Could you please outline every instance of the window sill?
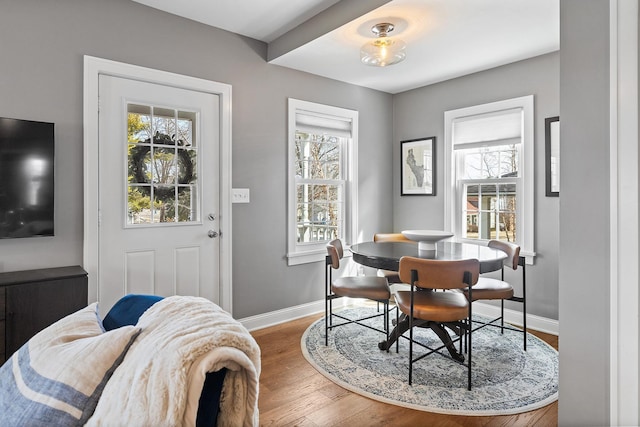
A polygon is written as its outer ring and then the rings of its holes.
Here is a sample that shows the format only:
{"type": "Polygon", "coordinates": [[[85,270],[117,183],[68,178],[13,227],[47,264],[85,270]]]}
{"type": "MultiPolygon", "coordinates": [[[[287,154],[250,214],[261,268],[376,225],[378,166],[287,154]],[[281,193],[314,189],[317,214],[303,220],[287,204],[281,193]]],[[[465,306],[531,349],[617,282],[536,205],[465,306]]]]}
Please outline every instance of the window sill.
{"type": "MultiPolygon", "coordinates": [[[[525,257],[525,263],[528,265],[533,265],[535,258],[538,254],[534,251],[525,250],[521,247],[520,255],[525,257]]],[[[455,240],[462,243],[477,244],[482,245],[487,247],[489,240],[466,239],[467,238],[454,238],[455,240]]]]}
{"type": "Polygon", "coordinates": [[[287,260],[288,266],[292,266],[297,265],[317,262],[324,261],[327,254],[326,249],[318,249],[307,251],[302,252],[302,251],[287,254],[287,260]]]}
{"type": "MultiPolygon", "coordinates": [[[[287,254],[287,265],[291,266],[304,264],[325,261],[327,255],[327,251],[324,246],[320,249],[316,249],[305,251],[301,251],[287,254]]],[[[349,258],[353,255],[349,250],[349,245],[344,245],[344,251],[343,258],[349,258]]]]}
{"type": "Polygon", "coordinates": [[[528,265],[532,265],[534,264],[534,260],[537,254],[536,252],[521,250],[520,254],[525,257],[525,263],[528,265]]]}

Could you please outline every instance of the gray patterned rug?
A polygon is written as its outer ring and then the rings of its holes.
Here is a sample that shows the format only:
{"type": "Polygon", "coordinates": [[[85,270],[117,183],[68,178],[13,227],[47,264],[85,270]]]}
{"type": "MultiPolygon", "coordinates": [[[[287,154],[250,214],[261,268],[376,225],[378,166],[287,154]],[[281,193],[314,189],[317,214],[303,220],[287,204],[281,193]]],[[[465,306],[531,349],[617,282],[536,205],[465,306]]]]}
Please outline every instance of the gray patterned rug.
{"type": "MultiPolygon", "coordinates": [[[[497,328],[483,328],[473,334],[472,391],[467,390],[467,368],[440,354],[432,354],[414,364],[413,385],[408,386],[408,339],[401,339],[399,353],[395,354],[395,344],[389,352],[378,350],[377,343],[385,339],[382,334],[357,325],[348,325],[337,328],[329,332],[329,346],[324,345],[324,317],[309,326],[303,335],[301,345],[304,356],[320,373],[339,385],[353,392],[387,403],[435,413],[482,416],[515,414],[537,409],[557,400],[558,380],[558,354],[556,350],[535,336],[528,334],[527,351],[523,351],[523,340],[522,333],[506,330],[503,336],[497,328]]],[[[432,331],[416,328],[413,335],[423,342],[436,344],[437,337],[432,331]]],[[[360,315],[365,311],[370,312],[376,308],[363,306],[343,310],[348,316],[360,315]]],[[[380,325],[381,318],[369,320],[380,325]]],[[[393,311],[390,318],[396,318],[393,311]]]]}

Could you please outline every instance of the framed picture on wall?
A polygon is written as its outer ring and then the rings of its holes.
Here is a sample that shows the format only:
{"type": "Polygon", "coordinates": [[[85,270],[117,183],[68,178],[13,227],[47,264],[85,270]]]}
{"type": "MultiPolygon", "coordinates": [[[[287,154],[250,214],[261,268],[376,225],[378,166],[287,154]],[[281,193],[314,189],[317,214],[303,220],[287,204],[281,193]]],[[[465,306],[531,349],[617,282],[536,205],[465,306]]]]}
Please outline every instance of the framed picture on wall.
{"type": "Polygon", "coordinates": [[[560,189],[560,136],[559,131],[560,125],[559,118],[557,115],[556,117],[545,118],[545,152],[546,174],[546,196],[551,197],[558,197],[560,189]]]}
{"type": "Polygon", "coordinates": [[[401,195],[417,195],[436,196],[435,168],[435,160],[436,137],[423,138],[401,141],[401,195]]]}

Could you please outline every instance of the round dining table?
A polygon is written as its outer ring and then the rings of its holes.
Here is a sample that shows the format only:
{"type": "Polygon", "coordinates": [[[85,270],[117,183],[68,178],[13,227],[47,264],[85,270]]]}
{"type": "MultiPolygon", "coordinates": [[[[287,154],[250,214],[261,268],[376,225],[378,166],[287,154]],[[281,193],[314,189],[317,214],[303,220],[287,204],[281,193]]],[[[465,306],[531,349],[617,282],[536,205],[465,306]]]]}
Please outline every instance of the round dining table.
{"type": "MultiPolygon", "coordinates": [[[[501,251],[481,245],[448,241],[440,242],[436,245],[436,250],[422,251],[418,249],[418,244],[414,242],[380,241],[378,242],[366,242],[351,245],[350,250],[353,255],[353,260],[359,264],[378,269],[398,271],[400,258],[404,256],[409,256],[447,261],[467,259],[477,259],[480,264],[480,274],[501,269],[508,254],[501,251]]],[[[451,330],[459,337],[462,333],[461,325],[455,324],[443,324],[430,321],[414,321],[414,325],[431,329],[437,334],[452,357],[460,362],[464,361],[464,356],[457,351],[448,332],[445,327],[451,330]]],[[[378,347],[382,350],[388,350],[409,327],[409,317],[403,314],[399,319],[387,341],[379,342],[378,347]]]]}
{"type": "Polygon", "coordinates": [[[445,241],[437,244],[435,251],[420,251],[416,242],[380,241],[378,242],[366,242],[351,245],[350,250],[353,254],[353,260],[361,265],[386,270],[398,271],[400,257],[409,256],[448,261],[467,259],[477,259],[480,263],[480,273],[500,270],[507,255],[502,251],[476,244],[445,241]]]}

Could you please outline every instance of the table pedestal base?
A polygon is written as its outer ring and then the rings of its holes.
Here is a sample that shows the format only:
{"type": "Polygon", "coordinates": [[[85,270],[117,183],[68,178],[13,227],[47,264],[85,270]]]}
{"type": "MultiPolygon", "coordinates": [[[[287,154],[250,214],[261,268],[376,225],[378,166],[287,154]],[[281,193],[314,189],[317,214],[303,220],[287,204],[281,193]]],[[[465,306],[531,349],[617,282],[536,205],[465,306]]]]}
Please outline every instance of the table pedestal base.
{"type": "MultiPolygon", "coordinates": [[[[429,328],[433,330],[443,343],[452,358],[461,363],[465,361],[465,356],[459,353],[455,347],[450,336],[445,327],[451,329],[457,336],[461,336],[463,332],[461,326],[455,323],[440,323],[418,319],[414,319],[414,327],[429,328]]],[[[401,335],[409,329],[409,318],[406,314],[402,314],[390,335],[388,341],[383,341],[378,344],[380,350],[388,351],[394,343],[398,340],[401,335]]]]}

